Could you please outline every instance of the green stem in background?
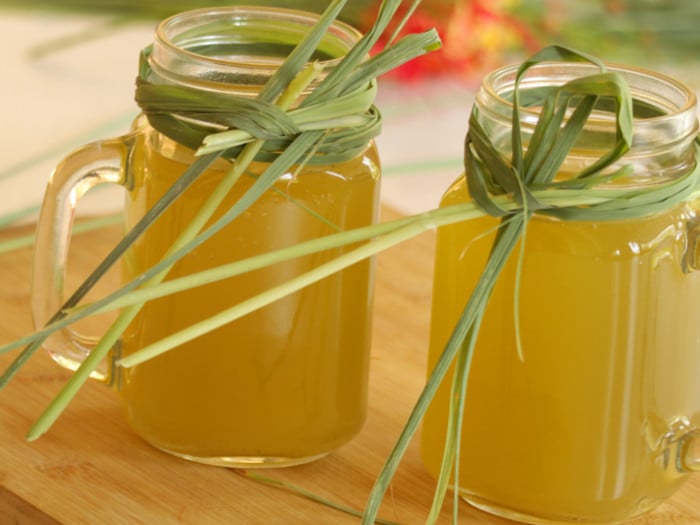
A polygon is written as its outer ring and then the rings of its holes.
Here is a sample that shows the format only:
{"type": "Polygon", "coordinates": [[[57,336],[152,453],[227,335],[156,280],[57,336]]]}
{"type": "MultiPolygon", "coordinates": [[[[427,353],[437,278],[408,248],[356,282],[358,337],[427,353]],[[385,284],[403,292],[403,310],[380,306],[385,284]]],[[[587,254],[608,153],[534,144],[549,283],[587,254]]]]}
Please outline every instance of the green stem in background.
{"type": "Polygon", "coordinates": [[[87,28],[64,36],[51,39],[37,45],[30,49],[28,56],[30,60],[39,60],[49,55],[108,36],[127,24],[133,22],[133,18],[128,16],[115,16],[105,20],[93,23],[87,28]]]}
{"type": "MultiPolygon", "coordinates": [[[[30,205],[10,213],[0,216],[0,230],[20,221],[28,218],[38,213],[40,206],[36,204],[34,205],[30,205]]],[[[2,245],[0,245],[0,254],[3,250],[2,245]]]]}
{"type": "MultiPolygon", "coordinates": [[[[107,227],[116,225],[122,223],[122,216],[119,214],[115,215],[110,215],[82,221],[76,224],[73,229],[73,234],[78,234],[90,232],[107,227]]],[[[0,254],[7,253],[16,250],[29,247],[33,245],[35,238],[34,234],[27,235],[16,237],[0,242],[0,254]]]]}

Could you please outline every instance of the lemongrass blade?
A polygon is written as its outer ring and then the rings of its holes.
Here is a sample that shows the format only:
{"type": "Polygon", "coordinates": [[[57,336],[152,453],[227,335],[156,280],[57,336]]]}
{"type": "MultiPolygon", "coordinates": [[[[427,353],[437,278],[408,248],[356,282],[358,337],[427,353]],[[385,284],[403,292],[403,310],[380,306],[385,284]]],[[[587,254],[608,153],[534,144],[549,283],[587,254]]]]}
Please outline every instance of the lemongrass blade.
{"type": "Polygon", "coordinates": [[[378,41],[391,21],[394,14],[401,3],[401,0],[382,0],[381,4],[373,25],[361,38],[345,57],[343,61],[334,69],[330,73],[318,87],[302,102],[301,107],[309,106],[320,100],[332,99],[343,94],[343,82],[347,77],[365,58],[378,41]]]}
{"type": "MultiPolygon", "coordinates": [[[[301,132],[315,129],[331,129],[339,127],[353,127],[365,125],[368,118],[362,115],[369,110],[376,96],[376,83],[373,79],[380,73],[374,71],[370,77],[366,79],[365,84],[341,96],[330,99],[325,99],[313,105],[309,105],[289,110],[288,115],[301,132]]],[[[246,143],[253,139],[251,134],[242,130],[234,129],[211,134],[204,138],[203,144],[196,154],[201,154],[233,148],[246,143]]]]}
{"type": "MultiPolygon", "coordinates": [[[[518,357],[521,362],[525,361],[521,335],[520,310],[520,294],[522,282],[522,276],[525,257],[525,249],[527,242],[527,221],[524,220],[519,238],[519,250],[515,273],[514,286],[513,305],[515,343],[516,350],[518,357]]],[[[527,199],[523,199],[523,214],[525,218],[531,216],[527,207],[527,199]]],[[[525,184],[521,180],[521,184],[525,184]]]]}
{"type": "Polygon", "coordinates": [[[136,366],[203,335],[232,322],[241,317],[270,304],[299,290],[388,248],[401,243],[423,232],[425,227],[421,224],[410,224],[401,229],[379,239],[370,242],[298,276],[287,280],[282,284],[271,288],[251,298],[241,302],[217,314],[157,341],[121,359],[118,364],[125,368],[136,366]]]}
{"type": "Polygon", "coordinates": [[[578,177],[559,181],[551,181],[545,184],[532,184],[531,187],[536,190],[549,188],[554,189],[558,188],[580,190],[591,189],[595,191],[595,186],[600,186],[604,184],[612,183],[620,179],[633,175],[635,169],[630,165],[625,165],[611,172],[599,175],[594,175],[583,178],[578,177]]]}
{"type": "Polygon", "coordinates": [[[560,97],[556,96],[556,89],[544,99],[537,123],[529,142],[527,151],[524,156],[523,163],[523,172],[527,178],[528,174],[537,173],[539,167],[545,161],[549,151],[550,146],[555,140],[566,113],[567,104],[559,104],[559,111],[556,110],[557,102],[560,101],[560,97]]]}
{"type": "MultiPolygon", "coordinates": [[[[121,223],[122,219],[121,215],[110,215],[108,216],[100,217],[79,222],[74,226],[73,231],[74,235],[85,233],[104,228],[121,223]]],[[[34,233],[13,238],[0,242],[0,254],[9,252],[32,246],[35,240],[34,233]]]]}
{"type": "Polygon", "coordinates": [[[369,110],[372,106],[376,97],[377,91],[377,86],[376,77],[372,77],[369,81],[357,89],[335,98],[329,100],[325,99],[321,102],[312,105],[308,105],[290,110],[289,114],[293,121],[298,125],[306,124],[312,122],[325,119],[342,117],[365,112],[369,110]]]}
{"type": "Polygon", "coordinates": [[[196,154],[201,155],[217,151],[221,151],[243,145],[250,142],[255,139],[250,133],[239,129],[233,129],[211,134],[205,137],[201,146],[197,150],[196,154]]]}
{"type": "Polygon", "coordinates": [[[426,230],[448,224],[482,216],[483,212],[471,204],[436,209],[419,215],[403,218],[312,240],[303,244],[283,249],[277,252],[270,252],[249,258],[227,266],[214,269],[131,292],[131,285],[126,286],[95,302],[66,310],[66,316],[35,332],[0,347],[0,354],[47,336],[93,314],[112,310],[111,306],[118,302],[122,307],[184,290],[201,276],[203,284],[265,267],[275,263],[287,261],[296,256],[308,255],[328,248],[333,248],[363,241],[393,231],[410,223],[421,222],[426,230]]]}
{"type": "MultiPolygon", "coordinates": [[[[346,231],[311,240],[285,248],[265,253],[245,259],[156,284],[127,293],[111,300],[96,310],[92,310],[89,315],[106,312],[163,297],[237,276],[276,264],[323,251],[345,246],[390,233],[408,224],[426,220],[409,217],[385,223],[346,231]]],[[[462,221],[464,216],[481,214],[473,206],[452,220],[462,221]]],[[[65,313],[69,315],[80,312],[95,305],[96,303],[74,307],[65,313]]],[[[444,221],[436,219],[435,224],[440,224],[444,221]]],[[[434,227],[426,225],[425,230],[434,227]]]]}
{"type": "MultiPolygon", "coordinates": [[[[76,309],[66,306],[64,311],[77,312],[81,314],[64,320],[58,320],[31,334],[0,346],[0,354],[46,336],[94,313],[108,309],[107,304],[118,299],[135,288],[137,284],[145,282],[153,273],[147,273],[139,277],[137,282],[129,283],[109,296],[90,305],[76,309]]],[[[603,194],[589,196],[587,191],[564,189],[555,191],[543,190],[533,192],[537,199],[559,211],[566,209],[574,209],[580,207],[585,207],[608,202],[603,194]]],[[[442,222],[439,218],[447,211],[451,213],[451,209],[441,208],[424,213],[424,220],[428,221],[433,220],[437,224],[447,224],[451,222],[442,222]]],[[[508,195],[502,195],[495,198],[506,211],[513,211],[518,209],[519,205],[508,195]]],[[[481,210],[477,210],[470,204],[470,215],[463,217],[455,217],[455,221],[467,220],[484,214],[481,210]]],[[[349,231],[343,232],[353,236],[348,238],[347,243],[356,242],[366,239],[360,232],[349,231]],[[356,238],[355,233],[360,233],[356,238]]],[[[380,228],[374,232],[366,230],[367,237],[380,234],[382,228],[386,227],[390,229],[393,227],[389,222],[381,225],[373,225],[380,228]]],[[[411,220],[413,216],[401,220],[411,220]]],[[[288,260],[286,256],[279,261],[288,260]]],[[[256,265],[250,268],[256,268],[261,267],[256,265]]],[[[344,245],[340,243],[336,246],[344,245]]]]}
{"type": "Polygon", "coordinates": [[[545,48],[536,53],[524,61],[517,70],[516,77],[516,87],[513,92],[512,137],[512,164],[515,170],[522,173],[524,166],[524,157],[522,139],[520,132],[520,93],[519,84],[526,72],[532,67],[541,62],[562,60],[572,62],[588,62],[597,66],[602,71],[606,71],[606,66],[599,60],[595,57],[560,45],[553,45],[545,48]]]}
{"type": "MultiPolygon", "coordinates": [[[[331,118],[319,119],[301,123],[297,126],[299,132],[334,129],[332,130],[362,128],[368,124],[371,120],[370,116],[354,113],[353,114],[331,118]]],[[[240,130],[232,130],[209,135],[204,141],[203,145],[197,150],[196,155],[202,155],[214,152],[223,151],[250,143],[253,139],[252,135],[245,133],[236,133],[240,130]]]]}
{"type": "Polygon", "coordinates": [[[468,333],[457,356],[451,389],[451,393],[448,414],[448,422],[446,430],[445,447],[440,471],[430,512],[426,521],[426,525],[432,525],[437,522],[448,488],[451,475],[454,479],[453,487],[454,491],[453,514],[453,520],[456,524],[459,498],[460,452],[461,436],[463,415],[469,374],[473,357],[477,336],[483,316],[483,309],[478,314],[471,329],[468,333]]]}
{"type": "Polygon", "coordinates": [[[30,428],[26,435],[27,441],[34,441],[46,433],[64,411],[66,407],[75,396],[79,390],[90,377],[91,373],[96,369],[116,342],[131,320],[126,316],[122,316],[113,323],[111,328],[92,351],[86,357],[35,422],[30,428]]]}
{"type": "Polygon", "coordinates": [[[403,29],[420,4],[422,0],[413,0],[403,17],[399,22],[391,35],[388,41],[390,45],[395,39],[396,40],[403,29]]]}
{"type": "Polygon", "coordinates": [[[290,80],[295,78],[304,68],[320,42],[346,3],[346,0],[332,0],[324,12],[299,45],[293,50],[268,81],[260,93],[259,99],[272,102],[287,88],[290,80]]]}
{"type": "Polygon", "coordinates": [[[33,245],[35,241],[35,234],[29,234],[10,238],[4,241],[0,242],[0,254],[2,254],[18,250],[29,247],[33,245]]]}
{"type": "Polygon", "coordinates": [[[127,23],[132,21],[131,17],[118,14],[102,21],[96,20],[91,24],[82,30],[62,36],[54,37],[31,47],[27,54],[28,58],[33,61],[42,59],[59,52],[72,48],[76,46],[85,44],[94,40],[101,39],[117,31],[127,23]]]}
{"type": "Polygon", "coordinates": [[[398,466],[428,407],[451,365],[455,356],[489,297],[499,275],[517,241],[517,236],[522,226],[522,216],[516,215],[515,220],[505,223],[498,238],[503,240],[495,243],[487,264],[475,287],[445,348],[439,357],[401,433],[375,482],[367,503],[362,525],[370,525],[376,517],[385,493],[398,466]]]}
{"type": "Polygon", "coordinates": [[[345,88],[351,90],[360,88],[371,78],[384,74],[398,65],[404,64],[427,53],[440,49],[442,44],[439,35],[436,30],[432,29],[422,33],[410,34],[376,54],[368,60],[360,65],[350,78],[345,88]]]}
{"type": "MultiPolygon", "coordinates": [[[[531,184],[550,182],[557,174],[576,141],[595,105],[597,97],[587,96],[575,109],[570,117],[561,129],[558,129],[556,136],[550,142],[551,146],[547,148],[547,152],[540,164],[530,172],[524,171],[524,182],[531,184]]],[[[562,112],[566,109],[566,105],[562,105],[562,112]]]]}
{"type": "Polygon", "coordinates": [[[464,350],[464,361],[457,377],[460,385],[460,389],[458,395],[458,402],[455,408],[455,415],[456,419],[455,428],[455,434],[454,475],[453,524],[456,525],[458,521],[458,509],[460,497],[459,482],[461,474],[461,449],[463,426],[463,421],[468,391],[468,382],[470,375],[475,349],[477,339],[484,313],[482,310],[476,319],[467,342],[466,350],[464,350]]]}
{"type": "MultiPolygon", "coordinates": [[[[352,516],[361,517],[362,513],[357,510],[347,506],[341,505],[331,500],[319,496],[310,491],[291,483],[278,480],[261,474],[257,472],[245,471],[237,470],[238,474],[256,482],[286,490],[297,495],[352,516]]],[[[382,519],[378,519],[374,522],[379,525],[400,525],[392,521],[382,519]]]]}
{"type": "MultiPolygon", "coordinates": [[[[140,298],[147,297],[149,292],[131,292],[136,285],[144,282],[161,267],[157,267],[143,275],[135,282],[129,283],[106,297],[88,305],[77,308],[66,307],[67,317],[55,321],[33,333],[0,346],[0,355],[18,347],[46,337],[51,334],[95,313],[109,310],[109,304],[122,298],[127,293],[142,294],[140,298]]],[[[348,235],[344,242],[333,243],[333,247],[361,241],[393,229],[401,224],[417,220],[423,221],[428,229],[485,215],[483,211],[472,204],[466,204],[432,210],[417,217],[412,216],[368,227],[362,231],[349,230],[342,233],[348,235]]],[[[538,199],[553,206],[558,204],[565,208],[583,206],[606,202],[603,197],[587,197],[584,192],[573,190],[559,190],[555,192],[544,190],[535,193],[538,199]]],[[[505,209],[513,211],[518,209],[519,205],[508,196],[504,195],[495,198],[505,209]]],[[[277,254],[269,254],[276,263],[291,259],[287,256],[281,256],[277,260],[277,254]]],[[[264,264],[251,263],[247,270],[256,269],[265,266],[264,264]]],[[[249,264],[251,260],[241,261],[242,265],[249,264]]],[[[307,251],[298,253],[313,253],[311,248],[307,251]]],[[[312,249],[316,251],[321,249],[319,245],[312,249]]],[[[327,236],[317,241],[323,243],[327,236]]],[[[236,275],[240,272],[236,271],[230,275],[236,275]]],[[[131,304],[130,300],[124,304],[131,304]]]]}

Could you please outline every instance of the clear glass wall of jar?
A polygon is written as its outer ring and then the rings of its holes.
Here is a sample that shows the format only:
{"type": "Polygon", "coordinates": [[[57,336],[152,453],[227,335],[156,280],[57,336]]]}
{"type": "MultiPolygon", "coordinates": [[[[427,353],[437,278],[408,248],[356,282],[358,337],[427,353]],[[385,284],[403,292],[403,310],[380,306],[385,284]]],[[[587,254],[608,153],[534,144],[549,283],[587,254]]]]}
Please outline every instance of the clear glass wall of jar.
{"type": "MultiPolygon", "coordinates": [[[[325,455],[351,439],[361,428],[366,412],[371,316],[373,263],[366,260],[134,368],[107,370],[118,390],[128,422],[137,433],[154,446],[182,457],[211,464],[241,467],[287,465],[306,462],[325,455]]],[[[371,224],[377,220],[380,170],[376,146],[371,139],[354,158],[337,162],[316,156],[300,169],[293,167],[239,217],[177,263],[168,275],[168,280],[343,230],[371,224]]],[[[230,7],[185,12],[159,24],[148,60],[151,72],[147,81],[232,97],[255,97],[287,56],[317,22],[319,16],[292,10],[251,7],[230,7]]],[[[342,253],[344,248],[328,250],[147,303],[123,334],[112,362],[304,272],[342,253]]],[[[130,136],[113,145],[121,159],[122,184],[127,188],[125,208],[126,228],[132,227],[195,159],[192,149],[154,128],[145,117],[139,117],[130,136]]],[[[230,160],[219,159],[182,194],[124,255],[123,274],[125,282],[158,263],[232,165],[230,160]]],[[[329,72],[360,36],[348,26],[334,21],[314,56],[329,72]]],[[[220,217],[266,170],[267,160],[254,161],[227,196],[208,224],[220,217]]],[[[38,263],[35,272],[39,280],[34,303],[39,323],[60,304],[60,298],[41,291],[56,288],[50,283],[41,283],[41,276],[56,273],[38,263]]],[[[81,356],[79,345],[64,333],[50,350],[57,361],[74,369],[81,356]]],[[[87,157],[106,151],[104,144],[78,154],[87,157]]],[[[49,211],[44,232],[51,230],[49,211]]]]}
{"type": "MultiPolygon", "coordinates": [[[[536,214],[528,225],[517,308],[524,361],[516,349],[515,289],[518,248],[503,272],[488,305],[477,343],[469,380],[461,442],[460,493],[470,503],[495,514],[530,523],[612,523],[625,521],[649,510],[674,493],[697,465],[687,444],[697,440],[700,423],[700,322],[700,273],[696,272],[699,199],[692,199],[662,212],[634,220],[604,221],[565,221],[536,214]]],[[[622,67],[613,68],[625,77],[635,98],[634,145],[619,163],[635,166],[633,175],[615,184],[644,185],[661,183],[695,168],[696,150],[693,143],[698,131],[695,95],[676,81],[645,71],[622,67]]],[[[436,361],[486,262],[498,221],[489,217],[443,228],[438,231],[431,334],[430,367],[436,361]]],[[[512,67],[496,71],[486,78],[476,99],[480,122],[495,145],[507,156],[511,150],[511,102],[516,70],[512,67]]],[[[560,179],[589,165],[616,142],[614,115],[601,106],[592,116],[559,174],[560,179]]],[[[422,436],[422,455],[429,470],[437,475],[443,452],[450,388],[446,380],[426,416],[422,436]]],[[[588,65],[551,63],[535,66],[523,80],[522,89],[555,85],[594,72],[588,65]]],[[[445,192],[441,205],[469,202],[470,198],[463,176],[445,192]]],[[[538,108],[524,108],[521,118],[525,145],[538,117],[538,108]]]]}

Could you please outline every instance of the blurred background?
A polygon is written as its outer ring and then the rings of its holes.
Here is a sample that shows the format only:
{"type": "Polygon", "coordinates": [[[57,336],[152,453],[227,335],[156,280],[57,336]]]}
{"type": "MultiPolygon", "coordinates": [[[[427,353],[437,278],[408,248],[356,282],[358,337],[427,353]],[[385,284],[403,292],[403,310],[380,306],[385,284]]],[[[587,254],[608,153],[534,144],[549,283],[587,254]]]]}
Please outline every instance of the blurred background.
{"type": "MultiPolygon", "coordinates": [[[[377,103],[384,116],[384,128],[379,143],[384,165],[383,200],[407,214],[436,206],[443,190],[461,171],[462,144],[474,92],[486,71],[519,60],[546,45],[559,42],[593,54],[609,62],[622,62],[665,72],[700,90],[700,2],[693,0],[424,0],[406,29],[414,32],[436,26],[443,40],[443,48],[383,78],[377,103]]],[[[47,180],[53,166],[72,149],[88,141],[124,133],[137,111],[132,99],[139,50],[150,43],[154,25],[164,17],[188,9],[233,3],[224,1],[148,0],[0,0],[0,56],[2,63],[0,118],[4,124],[0,144],[0,229],[34,219],[47,180]]],[[[380,0],[350,0],[340,18],[363,30],[372,24],[380,0]]],[[[119,192],[99,190],[80,207],[87,214],[118,210],[122,204],[119,192]]],[[[247,0],[240,2],[322,11],[328,0],[247,0]]]]}

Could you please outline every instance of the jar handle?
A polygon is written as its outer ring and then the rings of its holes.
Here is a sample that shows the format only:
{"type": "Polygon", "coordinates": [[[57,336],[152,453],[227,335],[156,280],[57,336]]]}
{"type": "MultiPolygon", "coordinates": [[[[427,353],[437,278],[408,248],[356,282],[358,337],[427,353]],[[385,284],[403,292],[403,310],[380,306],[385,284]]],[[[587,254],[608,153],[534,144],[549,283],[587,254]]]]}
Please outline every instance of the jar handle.
{"type": "MultiPolygon", "coordinates": [[[[90,188],[107,183],[125,185],[126,177],[125,167],[133,142],[133,133],[122,137],[93,142],[69,154],[55,169],[51,176],[44,195],[37,226],[33,259],[31,300],[34,323],[37,328],[43,327],[54,313],[63,306],[67,257],[75,211],[79,200],[90,188]]],[[[75,370],[94,347],[96,339],[68,329],[64,329],[56,332],[46,339],[43,346],[57,363],[66,368],[75,370]]],[[[90,376],[107,383],[110,375],[108,363],[103,363],[90,376]]]]}
{"type": "Polygon", "coordinates": [[[682,416],[673,420],[668,426],[668,430],[662,437],[660,441],[658,450],[664,469],[673,468],[677,473],[700,472],[700,428],[694,426],[688,417],[682,416]]]}
{"type": "Polygon", "coordinates": [[[684,436],[679,441],[679,458],[681,469],[687,472],[700,472],[700,429],[695,429],[684,436]]]}

